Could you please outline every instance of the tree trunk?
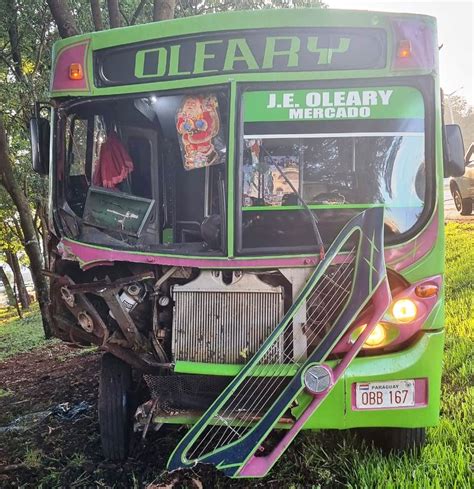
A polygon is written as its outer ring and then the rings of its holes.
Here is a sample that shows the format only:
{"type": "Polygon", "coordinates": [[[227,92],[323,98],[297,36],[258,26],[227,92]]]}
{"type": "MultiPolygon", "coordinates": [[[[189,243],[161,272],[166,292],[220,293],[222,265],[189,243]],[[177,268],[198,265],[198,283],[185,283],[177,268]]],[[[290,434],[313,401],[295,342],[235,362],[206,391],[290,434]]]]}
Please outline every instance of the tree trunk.
{"type": "Polygon", "coordinates": [[[1,265],[0,268],[0,282],[2,282],[4,286],[7,297],[8,305],[10,306],[14,306],[16,301],[16,299],[12,288],[5,271],[1,265]]]}
{"type": "Polygon", "coordinates": [[[13,63],[15,74],[18,80],[23,80],[22,62],[20,49],[19,46],[19,40],[17,18],[17,8],[15,0],[7,0],[7,6],[10,16],[8,30],[8,32],[11,50],[11,55],[13,63]]]}
{"type": "Polygon", "coordinates": [[[64,38],[80,34],[80,32],[75,21],[68,3],[67,0],[47,0],[48,5],[50,9],[52,15],[58,28],[59,33],[62,38],[64,38]]]}
{"type": "Polygon", "coordinates": [[[29,295],[25,285],[21,270],[20,264],[18,258],[14,253],[10,251],[5,252],[7,259],[7,261],[13,273],[14,278],[18,294],[19,299],[22,309],[28,309],[30,305],[29,295]]]}
{"type": "Polygon", "coordinates": [[[134,25],[142,12],[144,5],[145,7],[146,0],[141,0],[131,18],[130,25],[134,25]]]}
{"type": "Polygon", "coordinates": [[[116,28],[121,27],[121,18],[119,9],[118,0],[107,0],[108,11],[109,15],[110,28],[116,28]]]}
{"type": "Polygon", "coordinates": [[[48,241],[48,227],[46,213],[47,215],[47,210],[45,204],[40,204],[38,211],[38,214],[40,222],[40,226],[42,243],[43,258],[44,264],[46,269],[49,269],[48,241]]]}
{"type": "Polygon", "coordinates": [[[103,25],[101,11],[99,0],[90,0],[91,12],[95,31],[98,31],[103,30],[103,25]]]}
{"type": "Polygon", "coordinates": [[[153,21],[158,21],[172,19],[174,18],[174,13],[176,4],[176,0],[154,0],[153,17],[153,21]]]}
{"type": "Polygon", "coordinates": [[[42,317],[44,333],[46,338],[51,337],[51,320],[48,307],[49,300],[48,283],[42,272],[43,265],[40,247],[35,234],[35,228],[31,211],[26,197],[19,186],[14,176],[11,162],[8,150],[6,134],[3,124],[3,119],[0,113],[0,182],[5,188],[11,197],[18,211],[21,225],[25,241],[25,249],[30,261],[32,276],[42,317]]]}

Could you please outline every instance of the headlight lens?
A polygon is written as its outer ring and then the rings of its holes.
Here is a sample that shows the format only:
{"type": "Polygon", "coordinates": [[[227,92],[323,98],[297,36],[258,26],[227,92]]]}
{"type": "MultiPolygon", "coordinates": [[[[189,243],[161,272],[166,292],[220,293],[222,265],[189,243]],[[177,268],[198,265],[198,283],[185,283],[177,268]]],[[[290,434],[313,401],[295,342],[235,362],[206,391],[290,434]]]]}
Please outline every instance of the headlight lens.
{"type": "Polygon", "coordinates": [[[398,321],[403,323],[407,323],[412,321],[416,318],[417,314],[417,308],[416,303],[409,299],[399,299],[393,304],[392,309],[392,314],[394,318],[398,321]]]}
{"type": "Polygon", "coordinates": [[[383,325],[379,323],[377,323],[371,333],[368,337],[363,346],[370,347],[376,347],[380,345],[386,341],[387,332],[383,325]]]}
{"type": "MultiPolygon", "coordinates": [[[[363,348],[372,348],[384,346],[394,340],[398,335],[398,330],[387,325],[381,323],[377,323],[371,333],[363,344],[363,348]]],[[[350,338],[350,342],[354,344],[367,326],[366,324],[359,326],[352,331],[350,338]]]]}

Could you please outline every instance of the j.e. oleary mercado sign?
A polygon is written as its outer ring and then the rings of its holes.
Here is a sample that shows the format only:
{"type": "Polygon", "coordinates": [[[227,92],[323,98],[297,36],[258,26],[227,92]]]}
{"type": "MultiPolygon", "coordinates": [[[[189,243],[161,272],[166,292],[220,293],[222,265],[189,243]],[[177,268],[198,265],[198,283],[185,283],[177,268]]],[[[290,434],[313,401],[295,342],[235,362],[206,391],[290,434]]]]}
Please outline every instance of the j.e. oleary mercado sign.
{"type": "Polygon", "coordinates": [[[383,29],[367,28],[362,29],[350,28],[303,28],[299,29],[272,29],[229,31],[154,41],[121,47],[105,48],[94,52],[95,82],[97,86],[112,86],[160,81],[224,74],[273,71],[278,72],[365,69],[384,68],[386,60],[386,33],[383,29]]]}
{"type": "Polygon", "coordinates": [[[422,95],[417,89],[410,87],[395,86],[393,87],[353,88],[298,90],[261,91],[250,91],[244,93],[244,122],[267,122],[309,120],[379,119],[424,119],[424,105],[422,95]]]}

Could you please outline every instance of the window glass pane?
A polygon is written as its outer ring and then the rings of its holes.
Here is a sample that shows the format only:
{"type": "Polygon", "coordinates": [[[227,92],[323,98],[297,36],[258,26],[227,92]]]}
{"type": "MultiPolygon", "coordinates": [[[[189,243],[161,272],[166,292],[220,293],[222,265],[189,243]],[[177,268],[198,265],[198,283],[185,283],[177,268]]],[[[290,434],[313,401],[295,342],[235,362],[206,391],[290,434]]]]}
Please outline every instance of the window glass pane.
{"type": "Polygon", "coordinates": [[[68,161],[70,170],[68,174],[72,176],[85,175],[86,171],[86,162],[87,140],[88,121],[85,119],[71,118],[69,125],[69,133],[67,136],[69,140],[69,148],[68,161]]]}
{"type": "Polygon", "coordinates": [[[375,205],[385,207],[385,232],[388,239],[407,232],[417,223],[424,208],[426,184],[423,103],[420,92],[407,87],[400,87],[400,94],[397,89],[371,90],[367,100],[374,103],[373,107],[345,109],[344,116],[354,116],[355,120],[328,120],[328,114],[337,115],[339,110],[313,109],[309,112],[305,109],[282,109],[285,105],[297,107],[306,101],[331,104],[346,100],[364,100],[364,90],[322,94],[309,93],[305,100],[303,90],[288,93],[248,92],[244,94],[244,118],[243,151],[241,163],[242,214],[240,247],[245,250],[288,248],[301,249],[316,246],[310,217],[297,196],[297,191],[318,218],[320,231],[325,242],[330,243],[344,224],[361,210],[375,205]],[[303,121],[291,119],[295,114],[299,116],[320,119],[303,121]],[[376,105],[388,104],[391,96],[396,105],[385,108],[376,105]],[[407,106],[406,97],[411,105],[407,106]]]}

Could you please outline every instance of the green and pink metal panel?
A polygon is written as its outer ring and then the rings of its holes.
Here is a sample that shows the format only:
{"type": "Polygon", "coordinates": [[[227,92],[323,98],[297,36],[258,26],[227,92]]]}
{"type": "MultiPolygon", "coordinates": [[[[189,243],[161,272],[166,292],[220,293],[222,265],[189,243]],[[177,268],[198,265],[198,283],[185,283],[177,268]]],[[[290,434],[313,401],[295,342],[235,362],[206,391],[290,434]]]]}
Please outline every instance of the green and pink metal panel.
{"type": "MultiPolygon", "coordinates": [[[[171,469],[191,465],[197,461],[210,461],[230,475],[245,477],[265,474],[300,429],[331,428],[341,429],[360,426],[427,426],[435,424],[438,419],[444,314],[442,293],[444,268],[441,113],[437,67],[436,23],[431,17],[351,11],[298,10],[230,13],[169,21],[84,35],[58,42],[54,50],[54,70],[51,85],[51,97],[96,97],[225,85],[230,87],[230,107],[228,151],[228,223],[227,256],[210,258],[117,250],[63,238],[58,248],[63,257],[77,260],[83,268],[120,261],[205,268],[254,268],[315,267],[313,286],[317,285],[318,274],[331,261],[344,263],[348,255],[341,252],[338,239],[325,259],[309,254],[274,256],[236,256],[235,222],[236,210],[236,128],[240,109],[238,97],[239,84],[252,84],[253,93],[247,94],[249,106],[246,118],[258,118],[258,92],[276,80],[280,83],[345,80],[360,80],[359,87],[364,87],[363,80],[432,77],[434,115],[432,124],[424,129],[432,135],[436,183],[433,209],[424,226],[405,242],[384,248],[379,234],[376,249],[377,265],[363,253],[357,262],[360,266],[369,263],[365,279],[374,272],[378,277],[353,306],[356,310],[342,322],[335,338],[316,362],[322,362],[338,341],[344,353],[343,361],[327,360],[325,364],[332,375],[331,388],[321,396],[312,396],[303,389],[301,376],[311,359],[294,369],[289,386],[259,423],[252,426],[246,434],[214,451],[204,452],[193,458],[189,453],[193,444],[213,422],[212,418],[245,380],[252,377],[250,372],[269,348],[273,336],[280,334],[285,320],[245,367],[234,365],[214,366],[207,364],[177,363],[176,370],[180,372],[236,376],[234,380],[204,416],[194,426],[178,447],[170,462],[171,469]],[[235,60],[223,60],[222,69],[206,69],[207,46],[196,48],[193,69],[180,72],[177,65],[139,83],[117,86],[100,86],[94,74],[94,52],[120,46],[171,40],[178,46],[181,36],[214,35],[213,42],[217,45],[220,32],[239,40],[241,26],[250,31],[279,29],[283,26],[294,31],[313,28],[380,29],[386,32],[386,64],[372,69],[332,70],[329,63],[326,69],[270,70],[262,57],[253,66],[249,53],[239,52],[249,70],[233,70],[235,60]],[[344,349],[341,345],[348,343],[347,328],[368,299],[373,298],[375,307],[367,323],[372,326],[385,315],[391,299],[386,283],[385,267],[392,268],[413,285],[404,293],[416,300],[422,313],[406,335],[416,330],[424,332],[417,342],[402,350],[377,356],[353,358],[372,329],[368,326],[356,344],[344,349]],[[358,382],[405,379],[415,379],[417,386],[414,407],[407,409],[361,411],[355,408],[353,386],[358,382]],[[268,457],[254,457],[253,453],[285,410],[296,399],[291,411],[297,420],[276,450],[268,457]],[[415,284],[430,281],[440,286],[440,294],[427,300],[413,298],[415,284]],[[411,39],[414,56],[404,60],[396,56],[397,42],[402,39],[411,39]],[[86,77],[79,81],[68,80],[67,71],[70,63],[82,63],[86,77]]],[[[402,116],[423,117],[423,106],[419,106],[417,90],[397,85],[393,110],[404,108],[402,116]]],[[[380,221],[381,208],[374,207],[360,214],[380,221]]],[[[273,120],[281,120],[283,108],[272,111],[273,120]]],[[[166,56],[179,56],[180,47],[168,50],[166,56]]],[[[379,85],[385,90],[389,85],[385,82],[379,85]]]]}

